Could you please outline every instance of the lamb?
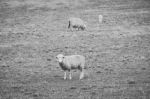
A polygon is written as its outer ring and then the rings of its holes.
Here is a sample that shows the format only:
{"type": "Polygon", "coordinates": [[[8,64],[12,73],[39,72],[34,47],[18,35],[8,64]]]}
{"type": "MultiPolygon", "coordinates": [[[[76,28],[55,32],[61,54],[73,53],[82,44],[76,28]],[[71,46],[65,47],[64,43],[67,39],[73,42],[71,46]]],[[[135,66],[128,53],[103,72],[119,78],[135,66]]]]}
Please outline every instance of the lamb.
{"type": "Polygon", "coordinates": [[[73,18],[69,18],[69,22],[68,29],[70,28],[72,31],[72,28],[77,28],[79,31],[79,29],[84,30],[86,29],[86,25],[84,21],[82,19],[78,18],[71,17],[73,18]]]}
{"type": "Polygon", "coordinates": [[[102,23],[103,19],[103,16],[101,15],[99,15],[99,23],[102,23]]]}
{"type": "Polygon", "coordinates": [[[76,69],[80,70],[80,79],[79,77],[80,80],[84,78],[85,66],[85,57],[81,55],[76,55],[64,56],[63,54],[59,54],[56,56],[56,60],[60,63],[59,64],[62,70],[64,70],[64,80],[68,78],[66,77],[67,73],[68,70],[69,74],[69,78],[71,81],[72,77],[71,74],[71,70],[76,69]]]}

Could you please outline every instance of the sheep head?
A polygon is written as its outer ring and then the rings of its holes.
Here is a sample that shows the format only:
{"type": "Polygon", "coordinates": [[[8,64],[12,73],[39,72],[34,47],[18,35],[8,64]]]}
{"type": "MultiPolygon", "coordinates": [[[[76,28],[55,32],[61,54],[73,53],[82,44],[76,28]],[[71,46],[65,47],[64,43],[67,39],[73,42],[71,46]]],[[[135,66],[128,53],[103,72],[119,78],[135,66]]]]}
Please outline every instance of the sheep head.
{"type": "Polygon", "coordinates": [[[56,56],[56,60],[60,63],[62,63],[65,56],[63,54],[59,54],[56,56]]]}

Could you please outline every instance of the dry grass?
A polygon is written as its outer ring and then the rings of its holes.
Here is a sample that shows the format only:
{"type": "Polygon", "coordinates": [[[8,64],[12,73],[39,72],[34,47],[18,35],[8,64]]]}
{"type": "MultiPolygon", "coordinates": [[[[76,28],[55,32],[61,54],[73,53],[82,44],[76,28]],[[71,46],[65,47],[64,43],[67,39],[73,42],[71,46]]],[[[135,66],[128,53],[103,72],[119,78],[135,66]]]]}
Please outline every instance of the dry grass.
{"type": "Polygon", "coordinates": [[[150,4],[149,0],[80,0],[73,1],[71,0],[1,0],[0,3],[0,99],[149,99],[150,97],[150,31],[150,4]],[[65,55],[76,54],[80,54],[85,56],[87,61],[86,64],[87,67],[86,78],[82,80],[78,80],[79,75],[78,71],[74,71],[72,80],[63,80],[63,73],[55,59],[55,56],[59,53],[64,53],[65,55]],[[68,24],[67,19],[71,16],[79,17],[87,21],[88,25],[87,31],[74,31],[72,32],[67,29],[68,24]],[[104,15],[104,20],[102,24],[98,24],[98,15],[100,14],[104,15]]]}

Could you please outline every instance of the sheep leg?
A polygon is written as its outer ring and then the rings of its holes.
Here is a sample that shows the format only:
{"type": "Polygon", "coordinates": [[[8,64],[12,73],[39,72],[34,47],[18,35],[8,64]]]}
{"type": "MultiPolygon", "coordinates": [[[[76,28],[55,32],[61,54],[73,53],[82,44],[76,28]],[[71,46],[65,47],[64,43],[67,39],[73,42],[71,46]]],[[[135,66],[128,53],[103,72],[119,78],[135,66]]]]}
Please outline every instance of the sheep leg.
{"type": "Polygon", "coordinates": [[[72,77],[72,74],[70,69],[69,74],[69,78],[71,81],[72,77]]]}
{"type": "Polygon", "coordinates": [[[80,75],[80,79],[79,77],[80,80],[84,78],[84,70],[81,70],[80,75]]]}
{"type": "Polygon", "coordinates": [[[71,25],[70,29],[72,33],[73,31],[73,27],[71,25]]]}
{"type": "Polygon", "coordinates": [[[79,32],[79,27],[77,28],[78,30],[79,32]]]}
{"type": "Polygon", "coordinates": [[[71,25],[70,20],[69,22],[68,29],[69,29],[71,25]]]}
{"type": "Polygon", "coordinates": [[[64,80],[66,80],[67,76],[66,78],[67,74],[65,70],[64,75],[64,80]]]}

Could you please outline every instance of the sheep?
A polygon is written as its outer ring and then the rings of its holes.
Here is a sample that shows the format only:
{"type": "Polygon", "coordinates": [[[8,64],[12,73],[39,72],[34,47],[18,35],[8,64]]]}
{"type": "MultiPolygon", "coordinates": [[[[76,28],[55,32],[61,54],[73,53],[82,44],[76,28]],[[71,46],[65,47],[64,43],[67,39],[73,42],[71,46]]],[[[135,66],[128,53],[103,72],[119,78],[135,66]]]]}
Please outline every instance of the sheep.
{"type": "Polygon", "coordinates": [[[85,57],[81,55],[76,55],[64,56],[63,54],[59,54],[56,56],[56,60],[59,62],[59,66],[60,66],[63,71],[64,69],[64,80],[65,80],[68,78],[66,77],[67,73],[68,70],[69,74],[69,78],[71,81],[72,77],[71,74],[71,70],[76,69],[80,70],[80,77],[79,78],[80,80],[84,78],[85,66],[85,57]]]}
{"type": "Polygon", "coordinates": [[[103,19],[103,16],[101,15],[99,15],[99,23],[102,23],[103,19]]]}
{"type": "Polygon", "coordinates": [[[86,29],[86,25],[84,21],[82,19],[78,18],[71,17],[73,18],[69,18],[69,22],[68,29],[70,28],[72,30],[71,28],[77,28],[79,31],[79,29],[84,30],[86,29]]]}

